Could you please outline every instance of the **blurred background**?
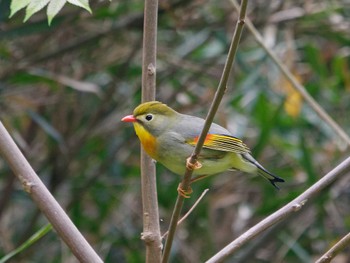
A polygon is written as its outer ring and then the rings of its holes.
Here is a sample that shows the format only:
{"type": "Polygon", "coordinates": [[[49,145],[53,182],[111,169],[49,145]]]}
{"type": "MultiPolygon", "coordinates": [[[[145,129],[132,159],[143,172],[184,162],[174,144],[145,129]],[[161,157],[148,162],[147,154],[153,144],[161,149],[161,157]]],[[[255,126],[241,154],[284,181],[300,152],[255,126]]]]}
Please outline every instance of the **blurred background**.
{"type": "MultiPolygon", "coordinates": [[[[130,124],[119,122],[123,116],[130,113],[141,101],[141,63],[143,19],[143,1],[137,0],[90,1],[92,15],[83,9],[67,4],[48,27],[45,11],[38,12],[27,22],[23,24],[24,10],[9,19],[9,0],[0,2],[0,118],[34,168],[74,222],[105,262],[144,262],[144,245],[140,238],[142,230],[142,210],[140,190],[139,142],[130,124]]],[[[206,188],[210,189],[199,205],[178,230],[170,262],[203,262],[240,234],[297,196],[348,156],[349,152],[344,143],[311,109],[293,89],[249,31],[245,27],[226,95],[216,118],[216,122],[226,127],[252,149],[253,156],[269,170],[286,180],[279,192],[263,179],[238,172],[227,172],[194,184],[192,198],[185,202],[184,211],[188,210],[206,188]]],[[[315,99],[348,134],[350,129],[350,4],[347,0],[333,1],[273,1],[249,1],[248,16],[263,36],[265,43],[275,52],[315,99]]],[[[169,1],[160,0],[158,42],[157,81],[157,98],[180,112],[205,117],[219,81],[229,45],[238,16],[230,1],[177,0],[169,1]]],[[[273,227],[241,249],[227,262],[312,262],[350,230],[350,177],[346,175],[334,183],[289,219],[273,227]]],[[[0,158],[0,258],[17,247],[47,222],[13,175],[4,160],[0,158]]],[[[15,258],[12,262],[76,262],[72,254],[54,232],[50,233],[15,258]]],[[[180,178],[157,163],[158,198],[162,233],[166,231],[177,194],[176,190],[180,178]]],[[[334,262],[350,262],[349,250],[341,253],[334,262]]]]}

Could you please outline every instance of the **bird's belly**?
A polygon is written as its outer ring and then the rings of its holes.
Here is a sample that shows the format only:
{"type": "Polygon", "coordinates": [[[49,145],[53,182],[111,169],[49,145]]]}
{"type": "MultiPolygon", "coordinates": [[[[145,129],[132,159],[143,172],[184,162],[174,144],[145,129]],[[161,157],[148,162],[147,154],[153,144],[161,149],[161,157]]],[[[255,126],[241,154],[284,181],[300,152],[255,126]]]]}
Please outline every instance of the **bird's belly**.
{"type": "MultiPolygon", "coordinates": [[[[218,156],[208,158],[208,156],[200,156],[198,160],[202,166],[201,168],[193,170],[193,175],[210,175],[220,173],[227,170],[232,168],[232,153],[222,153],[218,159],[218,156]]],[[[186,160],[191,154],[185,157],[183,156],[179,158],[176,155],[172,158],[167,158],[167,160],[159,160],[163,165],[173,172],[180,175],[184,175],[186,168],[186,160]]]]}
{"type": "Polygon", "coordinates": [[[195,169],[193,173],[195,175],[211,175],[220,173],[232,168],[232,155],[228,153],[226,153],[222,158],[218,159],[205,159],[199,158],[199,160],[198,160],[202,166],[200,169],[195,169]]]}

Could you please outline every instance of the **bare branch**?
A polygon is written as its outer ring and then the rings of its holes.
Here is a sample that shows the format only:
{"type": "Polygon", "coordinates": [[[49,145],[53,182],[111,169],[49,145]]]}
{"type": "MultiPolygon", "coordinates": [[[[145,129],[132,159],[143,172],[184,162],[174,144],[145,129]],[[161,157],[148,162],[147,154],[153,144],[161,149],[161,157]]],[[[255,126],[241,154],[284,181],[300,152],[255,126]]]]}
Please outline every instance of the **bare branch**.
{"type": "MultiPolygon", "coordinates": [[[[247,5],[248,0],[243,0],[241,6],[239,17],[232,39],[228,54],[218,88],[206,118],[205,123],[194,150],[189,160],[189,164],[195,165],[205,140],[205,138],[209,130],[221,101],[225,93],[229,76],[233,65],[234,60],[238,47],[241,35],[243,28],[247,5]]],[[[170,222],[168,238],[167,238],[164,250],[162,262],[164,263],[168,262],[169,257],[171,248],[177,225],[178,219],[180,216],[184,200],[184,196],[178,195],[171,220],[170,222]]],[[[189,190],[191,177],[192,176],[193,170],[186,166],[186,171],[183,180],[179,186],[185,191],[189,190]]]]}
{"type": "Polygon", "coordinates": [[[315,263],[326,263],[331,262],[334,257],[341,251],[345,249],[350,243],[350,233],[349,233],[345,236],[327,251],[322,257],[318,259],[315,263]]]}
{"type": "Polygon", "coordinates": [[[268,228],[280,221],[286,218],[295,212],[299,211],[309,199],[319,194],[325,187],[329,185],[335,180],[342,175],[350,171],[350,157],[349,157],[327,174],[292,201],[251,228],[229,244],[220,251],[205,263],[214,263],[221,262],[236,251],[245,244],[249,241],[255,237],[260,234],[268,228]]]}
{"type": "MultiPolygon", "coordinates": [[[[298,91],[303,98],[316,113],[323,121],[333,129],[338,136],[344,140],[348,148],[350,145],[350,139],[346,132],[333,120],[313,98],[307,91],[304,86],[299,83],[298,81],[290,71],[280,60],[274,52],[264,43],[263,38],[253,25],[249,18],[246,19],[246,24],[248,28],[258,43],[266,52],[275,63],[280,70],[282,72],[286,79],[288,79],[296,91],[298,91]]],[[[231,2],[236,9],[239,10],[239,6],[236,0],[231,0],[231,2]]]]}
{"type": "MultiPolygon", "coordinates": [[[[143,229],[142,238],[145,242],[146,246],[146,262],[156,263],[161,261],[161,242],[158,205],[156,183],[156,172],[153,160],[141,149],[141,171],[142,191],[143,213],[143,229]]],[[[156,51],[158,7],[158,0],[145,0],[144,17],[143,53],[142,78],[142,102],[150,101],[155,99],[156,85],[156,51]]]]}
{"type": "Polygon", "coordinates": [[[7,162],[16,176],[20,181],[25,191],[30,195],[41,211],[42,211],[59,235],[71,250],[80,262],[103,262],[84,238],[61,207],[48,190],[30,165],[17,146],[1,122],[0,123],[0,153],[7,162]]]}

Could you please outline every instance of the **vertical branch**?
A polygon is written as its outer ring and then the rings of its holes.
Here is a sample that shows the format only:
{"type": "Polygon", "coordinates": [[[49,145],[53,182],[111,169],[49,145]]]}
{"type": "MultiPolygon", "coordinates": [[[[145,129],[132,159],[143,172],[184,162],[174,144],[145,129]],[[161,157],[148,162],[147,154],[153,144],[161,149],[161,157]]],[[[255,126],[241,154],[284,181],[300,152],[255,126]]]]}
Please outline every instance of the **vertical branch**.
{"type": "MultiPolygon", "coordinates": [[[[143,213],[143,229],[142,238],[146,245],[146,262],[156,263],[161,261],[161,242],[159,220],[156,183],[156,175],[155,166],[151,158],[150,158],[141,147],[141,171],[142,191],[143,213]]],[[[142,78],[142,102],[150,101],[155,99],[156,84],[156,56],[157,24],[158,0],[145,0],[144,17],[143,53],[142,78]]]]}
{"type": "MultiPolygon", "coordinates": [[[[248,0],[242,0],[240,13],[239,14],[239,18],[233,35],[228,54],[223,71],[216,93],[208,113],[201,133],[192,155],[190,156],[189,163],[194,166],[197,161],[200,152],[204,143],[207,134],[213,121],[215,115],[226,90],[227,84],[239,43],[244,24],[245,24],[245,17],[248,0]]],[[[178,195],[171,220],[170,222],[168,238],[167,238],[164,250],[162,262],[164,263],[168,262],[171,248],[174,236],[176,231],[178,219],[179,219],[182,208],[184,201],[184,196],[178,195]]],[[[191,178],[193,171],[188,167],[186,167],[186,171],[183,179],[180,185],[180,187],[185,191],[189,190],[191,178]]]]}
{"type": "Polygon", "coordinates": [[[25,191],[30,195],[41,211],[42,211],[58,234],[72,251],[72,252],[80,262],[89,262],[93,263],[102,261],[72,222],[67,215],[47,189],[21,152],[1,122],[0,123],[0,153],[7,162],[16,176],[20,181],[25,191]]]}

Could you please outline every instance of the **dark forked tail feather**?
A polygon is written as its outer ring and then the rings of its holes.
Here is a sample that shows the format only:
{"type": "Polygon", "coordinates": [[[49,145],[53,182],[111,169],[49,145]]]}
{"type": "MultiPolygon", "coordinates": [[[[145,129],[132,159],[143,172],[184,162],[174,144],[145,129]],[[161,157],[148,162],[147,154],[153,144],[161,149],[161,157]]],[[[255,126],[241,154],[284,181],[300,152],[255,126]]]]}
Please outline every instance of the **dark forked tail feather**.
{"type": "Polygon", "coordinates": [[[255,165],[258,169],[258,174],[268,180],[275,188],[279,190],[279,187],[275,184],[281,182],[285,182],[284,179],[281,178],[271,173],[267,170],[252,157],[251,155],[247,154],[242,154],[242,157],[249,162],[255,165]]]}
{"type": "Polygon", "coordinates": [[[258,165],[258,174],[265,178],[265,179],[269,180],[272,185],[277,189],[279,190],[279,187],[275,184],[281,182],[285,182],[285,180],[279,177],[274,175],[268,171],[260,165],[259,167],[258,165]]]}

